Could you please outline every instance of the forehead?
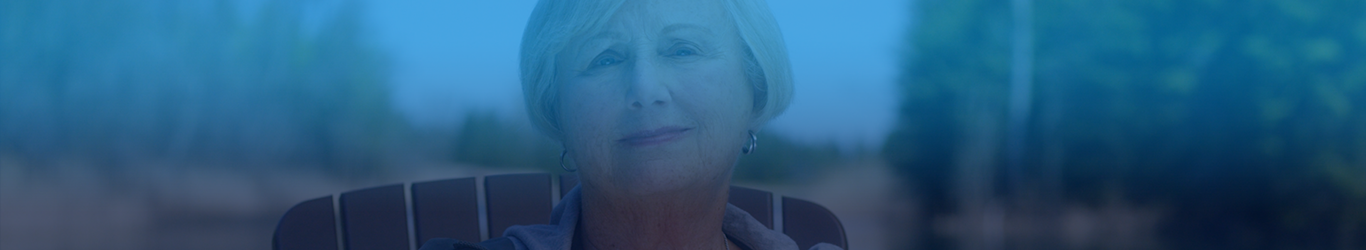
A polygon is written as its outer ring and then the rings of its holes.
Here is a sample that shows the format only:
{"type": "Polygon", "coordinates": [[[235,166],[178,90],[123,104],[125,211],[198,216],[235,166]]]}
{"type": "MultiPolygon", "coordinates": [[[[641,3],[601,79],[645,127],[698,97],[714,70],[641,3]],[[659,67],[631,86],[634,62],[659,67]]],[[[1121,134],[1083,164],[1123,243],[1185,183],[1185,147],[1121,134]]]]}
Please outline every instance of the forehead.
{"type": "Polygon", "coordinates": [[[713,34],[734,34],[735,27],[726,10],[718,0],[644,0],[642,1],[627,1],[612,16],[603,31],[614,33],[622,32],[627,33],[644,32],[648,34],[677,29],[681,27],[698,28],[713,34]]]}

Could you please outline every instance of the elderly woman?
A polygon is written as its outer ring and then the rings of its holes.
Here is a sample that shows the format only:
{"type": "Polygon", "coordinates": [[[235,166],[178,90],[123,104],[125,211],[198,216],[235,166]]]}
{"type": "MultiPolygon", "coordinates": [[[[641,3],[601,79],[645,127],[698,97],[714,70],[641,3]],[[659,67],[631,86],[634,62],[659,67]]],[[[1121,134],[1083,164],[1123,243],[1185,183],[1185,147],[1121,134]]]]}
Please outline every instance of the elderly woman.
{"type": "MultiPolygon", "coordinates": [[[[513,226],[502,237],[475,244],[443,239],[427,242],[422,249],[794,249],[797,245],[788,237],[765,227],[744,211],[727,203],[731,176],[739,157],[756,149],[756,131],[787,107],[793,89],[785,47],[776,23],[763,0],[597,0],[573,1],[540,0],[525,30],[521,51],[521,77],[527,109],[537,127],[564,146],[561,167],[579,174],[581,182],[556,205],[550,225],[513,226]]],[[[839,249],[831,244],[818,244],[812,249],[839,249]]]]}

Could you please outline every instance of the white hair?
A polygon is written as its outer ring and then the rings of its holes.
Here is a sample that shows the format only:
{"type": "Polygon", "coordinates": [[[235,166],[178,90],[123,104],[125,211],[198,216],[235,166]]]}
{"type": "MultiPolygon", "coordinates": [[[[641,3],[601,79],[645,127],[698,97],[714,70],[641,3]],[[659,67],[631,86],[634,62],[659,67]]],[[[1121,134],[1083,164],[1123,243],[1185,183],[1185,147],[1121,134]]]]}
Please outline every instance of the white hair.
{"type": "MultiPolygon", "coordinates": [[[[573,39],[601,28],[626,0],[540,0],[531,15],[522,39],[520,55],[520,76],[525,104],[530,118],[536,127],[558,141],[562,136],[558,122],[556,63],[556,56],[562,52],[573,39]]],[[[763,124],[782,113],[790,103],[793,93],[791,69],[784,41],[776,21],[764,0],[716,0],[721,2],[735,24],[745,47],[745,73],[754,90],[754,107],[758,124],[763,124]]]]}

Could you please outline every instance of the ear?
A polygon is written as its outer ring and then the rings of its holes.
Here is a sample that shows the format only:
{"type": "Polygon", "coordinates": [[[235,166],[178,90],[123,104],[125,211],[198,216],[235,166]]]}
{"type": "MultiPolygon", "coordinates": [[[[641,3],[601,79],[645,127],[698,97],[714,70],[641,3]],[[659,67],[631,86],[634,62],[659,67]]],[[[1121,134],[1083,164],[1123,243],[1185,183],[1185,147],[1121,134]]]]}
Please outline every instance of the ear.
{"type": "Polygon", "coordinates": [[[746,128],[751,131],[755,131],[757,133],[759,129],[767,123],[772,117],[766,118],[763,115],[767,112],[766,107],[761,107],[766,104],[765,101],[766,96],[763,96],[767,93],[761,93],[761,90],[756,87],[752,87],[751,90],[753,94],[751,95],[753,99],[749,112],[750,113],[746,128]]]}
{"type": "Polygon", "coordinates": [[[763,119],[759,116],[763,113],[756,113],[751,116],[746,127],[748,131],[751,131],[757,134],[768,121],[767,119],[763,119]]]}

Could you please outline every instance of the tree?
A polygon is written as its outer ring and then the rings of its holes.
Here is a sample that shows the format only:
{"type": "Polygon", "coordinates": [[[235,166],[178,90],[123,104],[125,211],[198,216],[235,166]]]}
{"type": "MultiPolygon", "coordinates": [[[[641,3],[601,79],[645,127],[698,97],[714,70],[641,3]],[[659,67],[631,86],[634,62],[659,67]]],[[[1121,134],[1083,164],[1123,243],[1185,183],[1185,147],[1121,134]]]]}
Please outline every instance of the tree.
{"type": "MultiPolygon", "coordinates": [[[[1366,220],[1366,112],[1366,56],[1366,37],[1366,3],[1355,1],[1111,1],[1035,0],[1034,102],[1027,135],[1022,186],[993,185],[987,196],[1021,200],[1020,193],[1050,194],[1071,202],[1095,204],[1110,197],[1172,208],[1163,223],[1163,241],[1177,247],[1247,248],[1344,247],[1365,245],[1366,220]]],[[[1009,66],[1009,2],[997,0],[943,1],[920,1],[919,25],[913,28],[901,82],[902,107],[898,124],[884,148],[884,154],[930,205],[929,215],[955,212],[966,197],[955,197],[966,185],[954,181],[979,179],[987,183],[1003,183],[1002,140],[994,139],[1004,132],[1005,87],[1009,66]],[[982,176],[960,176],[975,165],[985,165],[982,176]]],[[[942,248],[948,245],[933,243],[926,247],[942,248]]]]}
{"type": "Polygon", "coordinates": [[[365,39],[358,2],[347,2],[315,27],[305,25],[304,4],[292,1],[267,1],[241,15],[232,1],[117,0],[18,0],[0,2],[3,22],[0,40],[0,154],[41,162],[64,158],[77,158],[115,167],[148,159],[172,159],[178,162],[231,165],[313,165],[341,171],[372,171],[387,149],[389,135],[404,123],[389,108],[385,56],[365,39]]]}

